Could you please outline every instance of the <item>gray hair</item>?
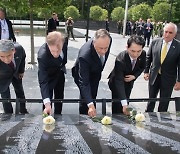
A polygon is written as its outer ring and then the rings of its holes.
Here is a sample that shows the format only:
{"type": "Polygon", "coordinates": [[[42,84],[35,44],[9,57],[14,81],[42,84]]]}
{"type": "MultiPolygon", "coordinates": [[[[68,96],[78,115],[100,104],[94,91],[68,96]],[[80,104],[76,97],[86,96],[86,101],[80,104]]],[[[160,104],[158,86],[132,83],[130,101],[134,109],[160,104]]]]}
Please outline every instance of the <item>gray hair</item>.
{"type": "Polygon", "coordinates": [[[177,26],[177,25],[171,22],[166,24],[165,25],[163,30],[165,30],[165,28],[169,26],[173,26],[174,28],[175,33],[177,33],[177,29],[178,31],[177,26]]]}
{"type": "Polygon", "coordinates": [[[46,38],[46,41],[48,45],[54,45],[58,42],[61,42],[62,40],[62,44],[64,42],[64,38],[62,34],[60,33],[62,32],[54,31],[49,33],[48,34],[46,38]]]}
{"type": "Polygon", "coordinates": [[[2,52],[6,52],[11,51],[15,49],[13,41],[4,39],[3,39],[1,40],[0,41],[0,51],[2,52]]]}
{"type": "Polygon", "coordinates": [[[111,38],[109,32],[107,30],[103,29],[100,29],[96,31],[94,37],[93,41],[94,40],[96,40],[100,38],[100,37],[103,38],[107,37],[111,38]]]}

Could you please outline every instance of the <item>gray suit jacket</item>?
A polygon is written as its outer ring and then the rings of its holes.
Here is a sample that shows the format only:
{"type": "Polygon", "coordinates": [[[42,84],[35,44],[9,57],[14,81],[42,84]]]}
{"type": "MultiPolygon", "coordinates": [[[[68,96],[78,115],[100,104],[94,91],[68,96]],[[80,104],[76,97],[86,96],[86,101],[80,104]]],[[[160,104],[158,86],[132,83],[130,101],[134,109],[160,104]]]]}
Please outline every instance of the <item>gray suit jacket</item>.
{"type": "Polygon", "coordinates": [[[168,86],[174,86],[174,85],[177,79],[178,82],[180,82],[180,43],[179,41],[175,39],[173,40],[169,50],[164,61],[161,66],[160,60],[161,50],[163,39],[161,38],[152,41],[151,45],[147,54],[146,60],[146,64],[145,73],[150,73],[149,83],[152,85],[153,85],[155,81],[158,74],[159,69],[161,68],[161,77],[162,83],[166,84],[168,88],[168,86]]]}
{"type": "Polygon", "coordinates": [[[13,77],[18,78],[19,73],[24,73],[25,69],[25,59],[26,55],[24,50],[22,46],[18,44],[15,44],[15,47],[16,51],[14,57],[16,67],[14,71],[6,64],[0,60],[0,93],[6,91],[9,86],[11,83],[13,77]]]}

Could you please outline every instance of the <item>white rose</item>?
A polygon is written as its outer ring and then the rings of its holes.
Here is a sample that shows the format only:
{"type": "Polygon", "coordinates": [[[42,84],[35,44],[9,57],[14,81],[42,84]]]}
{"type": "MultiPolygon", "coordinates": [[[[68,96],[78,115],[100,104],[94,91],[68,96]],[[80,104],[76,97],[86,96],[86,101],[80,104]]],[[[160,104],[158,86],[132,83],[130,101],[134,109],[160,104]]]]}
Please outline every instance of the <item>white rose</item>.
{"type": "Polygon", "coordinates": [[[137,115],[136,113],[135,120],[136,122],[140,122],[145,121],[145,117],[144,114],[140,113],[138,113],[137,115]]]}
{"type": "Polygon", "coordinates": [[[43,124],[43,130],[50,133],[55,129],[55,125],[54,124],[50,125],[45,124],[44,126],[43,124]]]}
{"type": "Polygon", "coordinates": [[[46,124],[50,125],[55,123],[55,119],[51,116],[46,116],[48,117],[43,118],[43,123],[46,124]]]}
{"type": "Polygon", "coordinates": [[[111,117],[105,116],[101,121],[102,124],[107,125],[111,124],[112,120],[111,121],[111,117]]]}

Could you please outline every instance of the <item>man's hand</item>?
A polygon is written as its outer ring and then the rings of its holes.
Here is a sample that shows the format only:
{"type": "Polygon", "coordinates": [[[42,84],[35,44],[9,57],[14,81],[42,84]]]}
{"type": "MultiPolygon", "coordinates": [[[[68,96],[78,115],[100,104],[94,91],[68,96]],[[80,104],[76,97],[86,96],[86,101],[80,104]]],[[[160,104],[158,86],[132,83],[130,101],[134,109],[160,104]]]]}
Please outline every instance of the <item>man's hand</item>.
{"type": "Polygon", "coordinates": [[[135,79],[135,76],[133,75],[126,75],[124,79],[125,82],[129,82],[135,79]]]}
{"type": "Polygon", "coordinates": [[[95,117],[96,115],[96,110],[94,106],[94,104],[90,104],[92,105],[89,105],[88,114],[90,117],[95,117]]]}
{"type": "Polygon", "coordinates": [[[174,90],[176,90],[176,91],[180,90],[180,82],[176,82],[174,86],[174,90]]]}
{"type": "Polygon", "coordinates": [[[24,75],[24,73],[19,73],[19,79],[22,79],[24,75]]]}
{"type": "Polygon", "coordinates": [[[50,115],[51,113],[51,107],[50,103],[51,102],[45,104],[45,106],[44,113],[50,115]]]}
{"type": "Polygon", "coordinates": [[[126,115],[130,115],[129,111],[127,111],[127,105],[123,106],[123,113],[126,115]]]}
{"type": "Polygon", "coordinates": [[[144,73],[144,78],[146,81],[149,80],[149,73],[144,73]]]}

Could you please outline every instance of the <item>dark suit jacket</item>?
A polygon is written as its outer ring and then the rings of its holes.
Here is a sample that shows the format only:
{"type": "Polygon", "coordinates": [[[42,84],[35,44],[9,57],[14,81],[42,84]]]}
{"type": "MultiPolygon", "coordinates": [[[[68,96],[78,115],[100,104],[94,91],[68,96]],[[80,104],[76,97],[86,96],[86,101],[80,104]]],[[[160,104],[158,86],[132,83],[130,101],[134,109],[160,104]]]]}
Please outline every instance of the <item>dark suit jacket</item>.
{"type": "Polygon", "coordinates": [[[150,33],[151,35],[153,28],[153,26],[150,22],[150,27],[151,29],[150,30],[146,29],[148,26],[147,22],[144,26],[144,35],[145,35],[150,33]]]}
{"type": "Polygon", "coordinates": [[[105,61],[103,67],[102,65],[99,57],[95,49],[94,50],[93,42],[94,41],[90,40],[84,44],[81,48],[79,52],[79,54],[74,66],[72,69],[72,75],[74,78],[75,83],[76,83],[80,90],[81,95],[86,101],[86,103],[89,103],[93,101],[91,100],[96,98],[99,82],[101,78],[101,72],[102,72],[108,57],[110,50],[111,43],[105,55],[105,61]]]}
{"type": "MultiPolygon", "coordinates": [[[[117,96],[119,96],[120,97],[116,99],[120,99],[122,100],[127,99],[125,91],[125,84],[124,77],[127,75],[134,75],[136,79],[138,78],[143,71],[145,67],[146,56],[146,52],[143,50],[141,54],[137,59],[134,69],[132,71],[132,67],[131,60],[127,51],[124,51],[119,54],[116,59],[114,68],[110,74],[108,78],[109,78],[109,82],[108,83],[111,90],[114,89],[117,94],[117,96]]],[[[135,80],[134,80],[129,83],[133,86],[133,84],[135,80]]]]}
{"type": "Polygon", "coordinates": [[[6,91],[9,86],[10,85],[13,78],[13,77],[18,78],[19,73],[24,73],[25,69],[25,61],[26,55],[24,50],[22,46],[18,44],[15,44],[15,47],[16,51],[14,57],[15,62],[16,66],[15,70],[13,72],[12,68],[11,68],[6,64],[0,60],[0,93],[6,91]]]}
{"type": "Polygon", "coordinates": [[[59,26],[59,21],[57,21],[52,18],[51,17],[48,21],[48,33],[54,31],[56,31],[56,27],[59,26]]]}
{"type": "Polygon", "coordinates": [[[47,44],[48,43],[43,44],[40,48],[38,52],[38,78],[40,86],[42,97],[43,99],[48,98],[50,98],[50,93],[49,91],[54,89],[55,86],[58,80],[60,80],[59,76],[60,76],[62,70],[65,74],[66,72],[65,64],[67,63],[67,53],[68,39],[66,38],[64,43],[63,48],[62,50],[64,55],[63,59],[59,57],[60,58],[54,58],[50,52],[49,48],[47,44]]]}
{"type": "Polygon", "coordinates": [[[166,84],[168,88],[170,86],[174,86],[176,79],[179,83],[180,81],[180,43],[179,41],[175,39],[173,40],[169,50],[164,61],[161,65],[160,60],[161,52],[161,48],[163,43],[163,39],[161,38],[152,41],[151,45],[147,54],[146,63],[145,73],[150,73],[149,83],[152,85],[153,85],[155,81],[158,74],[158,72],[161,66],[161,69],[161,77],[162,83],[166,84]],[[178,74],[178,78],[177,76],[178,74]]]}
{"type": "MultiPolygon", "coordinates": [[[[9,32],[9,40],[14,40],[12,41],[16,42],[16,40],[13,30],[12,26],[12,22],[9,20],[5,18],[6,21],[8,26],[9,32]]],[[[0,24],[0,40],[1,38],[1,29],[2,31],[1,25],[1,21],[0,24]]]]}

